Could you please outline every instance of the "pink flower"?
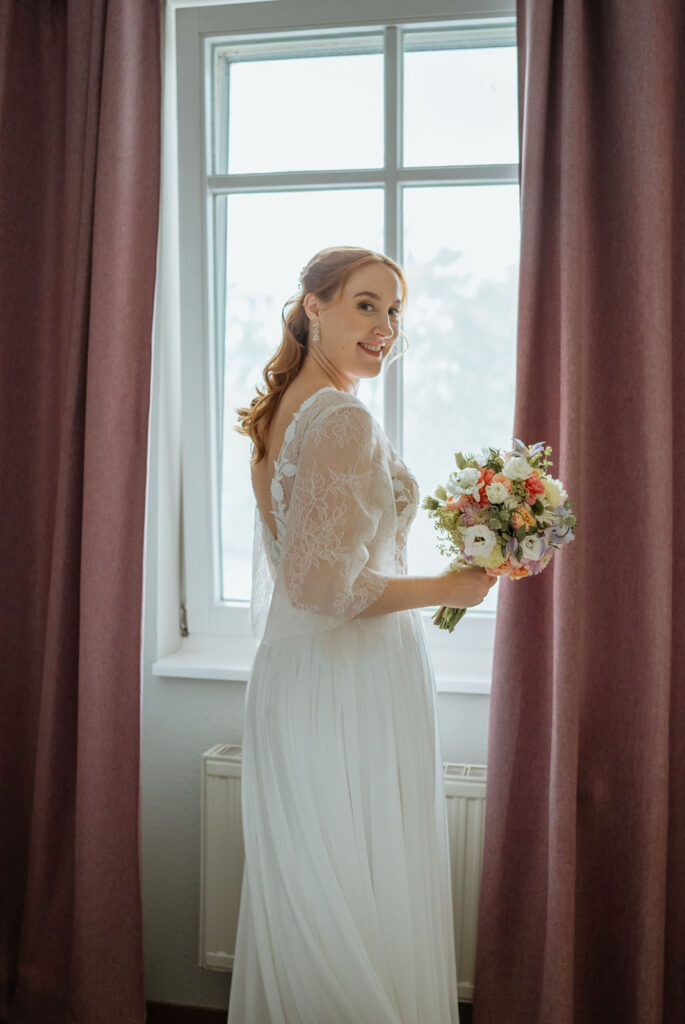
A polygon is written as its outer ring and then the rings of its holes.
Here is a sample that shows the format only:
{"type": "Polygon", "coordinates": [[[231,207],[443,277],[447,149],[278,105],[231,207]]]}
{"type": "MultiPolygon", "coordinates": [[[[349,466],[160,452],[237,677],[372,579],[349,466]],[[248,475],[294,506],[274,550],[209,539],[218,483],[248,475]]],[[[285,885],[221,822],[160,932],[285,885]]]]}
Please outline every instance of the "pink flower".
{"type": "Polygon", "coordinates": [[[478,513],[479,511],[479,506],[468,499],[461,507],[461,517],[462,521],[465,526],[473,526],[479,523],[478,513]]]}

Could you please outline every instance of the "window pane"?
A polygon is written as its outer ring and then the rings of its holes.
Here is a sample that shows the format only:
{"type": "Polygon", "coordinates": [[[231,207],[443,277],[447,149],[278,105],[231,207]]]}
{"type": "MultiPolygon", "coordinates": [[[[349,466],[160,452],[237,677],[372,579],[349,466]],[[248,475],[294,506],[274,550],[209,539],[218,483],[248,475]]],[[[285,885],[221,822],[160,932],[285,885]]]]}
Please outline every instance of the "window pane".
{"type": "MultiPolygon", "coordinates": [[[[510,446],[513,429],[516,343],[515,334],[518,270],[519,234],[518,186],[479,186],[405,189],[405,266],[409,287],[405,329],[411,345],[404,358],[404,458],[419,482],[422,498],[443,483],[455,467],[454,452],[479,451],[485,446],[510,446]]],[[[409,536],[409,573],[430,574],[446,567],[445,559],[436,551],[434,526],[424,509],[420,509],[409,536]]],[[[497,587],[490,594],[479,608],[495,608],[497,587]]]]}
{"type": "MultiPolygon", "coordinates": [[[[404,53],[404,164],[410,166],[436,166],[454,164],[518,163],[516,47],[511,46],[439,49],[404,53]]],[[[412,45],[410,35],[406,45],[412,45]]]]}
{"type": "MultiPolygon", "coordinates": [[[[228,121],[227,144],[229,173],[376,168],[383,165],[383,70],[382,37],[367,38],[359,47],[371,52],[302,56],[285,59],[265,59],[263,47],[257,60],[243,59],[249,48],[242,47],[242,60],[225,60],[222,73],[216,77],[226,83],[218,116],[228,121]]],[[[226,172],[219,152],[216,166],[220,174],[226,172]]]]}
{"type": "MultiPolygon", "coordinates": [[[[254,395],[266,363],[281,342],[281,310],[287,299],[297,292],[300,270],[317,251],[332,245],[358,245],[381,251],[383,244],[383,191],[376,189],[234,195],[215,199],[215,238],[226,237],[226,337],[218,340],[223,347],[224,383],[220,462],[222,486],[220,515],[222,546],[222,597],[227,600],[249,600],[254,499],[251,487],[249,467],[250,440],[234,431],[236,407],[247,405],[254,395]]],[[[359,395],[379,417],[382,407],[382,378],[362,383],[359,395]]]]}

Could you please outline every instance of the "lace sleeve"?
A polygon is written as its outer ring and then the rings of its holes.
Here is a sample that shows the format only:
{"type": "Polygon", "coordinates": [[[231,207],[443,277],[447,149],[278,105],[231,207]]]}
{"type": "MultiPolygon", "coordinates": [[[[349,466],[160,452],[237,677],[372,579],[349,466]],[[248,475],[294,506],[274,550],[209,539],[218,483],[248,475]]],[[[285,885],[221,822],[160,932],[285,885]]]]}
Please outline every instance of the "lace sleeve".
{"type": "Polygon", "coordinates": [[[309,424],[300,445],[282,536],[281,559],[270,616],[270,636],[317,631],[358,616],[381,596],[390,578],[383,570],[389,553],[394,570],[394,504],[393,487],[373,419],[361,402],[331,407],[309,424]]]}
{"type": "Polygon", "coordinates": [[[275,573],[272,555],[269,550],[269,538],[268,531],[263,522],[257,505],[254,516],[252,572],[251,601],[250,607],[252,632],[258,642],[263,638],[273,591],[275,573]]]}

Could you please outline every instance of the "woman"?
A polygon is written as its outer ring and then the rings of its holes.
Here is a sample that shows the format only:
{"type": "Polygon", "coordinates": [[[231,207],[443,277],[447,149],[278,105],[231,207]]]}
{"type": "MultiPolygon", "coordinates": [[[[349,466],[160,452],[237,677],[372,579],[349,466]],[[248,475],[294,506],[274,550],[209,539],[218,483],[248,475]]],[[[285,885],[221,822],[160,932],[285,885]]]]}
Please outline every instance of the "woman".
{"type": "Polygon", "coordinates": [[[496,581],[476,566],[426,577],[406,576],[405,541],[419,501],[418,485],[356,393],[360,380],[377,376],[398,338],[407,287],[400,267],[388,257],[365,249],[340,247],[322,250],[303,268],[300,293],[284,310],[283,343],[264,371],[266,390],[240,411],[241,430],[253,440],[252,479],[256,500],[253,612],[260,643],[248,685],[243,745],[242,801],[246,858],[228,1024],[454,1024],[458,1018],[445,803],[436,718],[435,684],[417,608],[430,605],[475,606],[496,581]]]}

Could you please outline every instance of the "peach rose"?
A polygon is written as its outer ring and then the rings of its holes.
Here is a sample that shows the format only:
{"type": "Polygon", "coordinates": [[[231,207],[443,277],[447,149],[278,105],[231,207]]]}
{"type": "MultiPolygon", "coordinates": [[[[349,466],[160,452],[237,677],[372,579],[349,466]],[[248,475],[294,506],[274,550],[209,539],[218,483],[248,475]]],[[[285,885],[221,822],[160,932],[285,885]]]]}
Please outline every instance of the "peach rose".
{"type": "Polygon", "coordinates": [[[490,501],[486,493],[485,489],[491,482],[495,475],[495,471],[489,468],[481,468],[479,470],[480,477],[479,484],[479,494],[477,500],[482,506],[488,506],[490,501]]]}
{"type": "Polygon", "coordinates": [[[500,483],[511,493],[512,483],[511,479],[502,473],[498,473],[493,476],[491,482],[496,483],[500,483]]]}
{"type": "Polygon", "coordinates": [[[545,484],[541,481],[539,471],[533,470],[529,477],[525,479],[524,484],[527,494],[525,500],[527,504],[534,505],[538,496],[545,493],[545,484]]]}
{"type": "Polygon", "coordinates": [[[511,571],[511,566],[506,562],[495,568],[491,568],[489,567],[485,569],[487,574],[493,577],[508,576],[511,571]]]}
{"type": "Polygon", "coordinates": [[[534,515],[526,504],[521,504],[513,511],[511,518],[511,522],[518,528],[523,525],[530,526],[536,526],[536,521],[534,515]]]}
{"type": "Polygon", "coordinates": [[[499,577],[504,576],[515,579],[527,577],[530,574],[528,568],[524,566],[514,567],[508,561],[496,568],[486,568],[486,573],[491,576],[495,576],[499,577]]]}

